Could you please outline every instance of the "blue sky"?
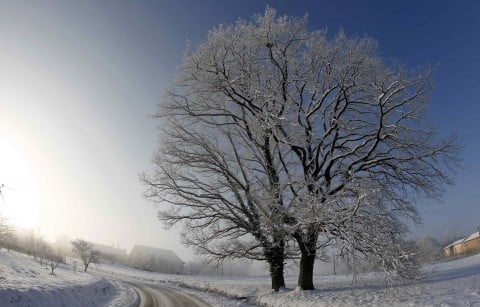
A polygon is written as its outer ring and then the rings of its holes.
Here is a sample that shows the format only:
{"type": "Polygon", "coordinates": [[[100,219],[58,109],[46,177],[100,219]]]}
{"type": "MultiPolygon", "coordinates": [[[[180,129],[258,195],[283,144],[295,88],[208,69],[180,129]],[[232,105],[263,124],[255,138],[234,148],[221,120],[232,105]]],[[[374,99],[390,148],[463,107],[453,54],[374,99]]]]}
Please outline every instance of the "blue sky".
{"type": "MultiPolygon", "coordinates": [[[[249,18],[256,13],[262,13],[267,5],[276,8],[280,14],[303,16],[308,13],[310,29],[326,28],[333,36],[341,27],[349,35],[370,36],[378,41],[380,56],[401,61],[411,68],[430,66],[434,68],[434,85],[427,117],[443,137],[456,132],[464,149],[464,168],[458,172],[456,185],[447,189],[443,204],[436,201],[423,202],[424,226],[413,230],[415,235],[426,233],[440,237],[448,229],[467,234],[474,231],[480,223],[480,188],[480,136],[480,87],[480,51],[480,2],[472,1],[304,1],[120,1],[107,1],[0,1],[0,139],[16,154],[2,157],[5,165],[17,165],[7,157],[22,156],[21,164],[26,165],[31,178],[28,190],[22,190],[21,184],[5,190],[5,201],[2,205],[16,223],[39,228],[51,238],[59,232],[108,244],[114,243],[130,249],[135,242],[174,249],[186,258],[190,257],[188,251],[178,243],[177,230],[166,232],[156,218],[155,208],[141,197],[142,187],[138,180],[137,173],[151,168],[150,159],[157,144],[156,123],[147,116],[154,113],[163,91],[170,85],[188,42],[194,46],[205,39],[209,29],[221,23],[232,23],[238,18],[249,18]],[[37,195],[35,200],[15,201],[14,193],[37,195]],[[30,223],[22,222],[21,213],[31,212],[30,223]]],[[[15,181],[5,172],[0,178],[7,186],[11,182],[22,182],[22,177],[15,181]]]]}

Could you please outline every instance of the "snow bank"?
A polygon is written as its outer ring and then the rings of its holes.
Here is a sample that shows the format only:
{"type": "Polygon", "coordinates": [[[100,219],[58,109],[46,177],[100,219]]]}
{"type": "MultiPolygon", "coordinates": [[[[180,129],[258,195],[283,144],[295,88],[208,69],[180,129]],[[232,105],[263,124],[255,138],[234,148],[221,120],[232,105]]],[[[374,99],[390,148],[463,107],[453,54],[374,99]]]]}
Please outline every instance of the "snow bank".
{"type": "Polygon", "coordinates": [[[81,272],[74,273],[70,266],[61,265],[54,271],[55,275],[50,275],[51,271],[29,256],[17,252],[0,250],[0,306],[52,306],[80,306],[134,306],[138,299],[135,290],[121,283],[109,281],[104,278],[81,272]]]}

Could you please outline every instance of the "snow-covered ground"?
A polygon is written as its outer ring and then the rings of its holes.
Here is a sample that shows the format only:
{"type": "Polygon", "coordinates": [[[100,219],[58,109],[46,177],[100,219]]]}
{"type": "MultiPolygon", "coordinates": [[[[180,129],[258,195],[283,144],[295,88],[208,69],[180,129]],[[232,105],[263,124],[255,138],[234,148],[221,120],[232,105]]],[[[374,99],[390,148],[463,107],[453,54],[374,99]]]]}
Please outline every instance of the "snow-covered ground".
{"type": "Polygon", "coordinates": [[[149,272],[135,269],[119,264],[115,264],[111,265],[107,264],[92,268],[92,270],[98,274],[111,279],[117,279],[129,281],[135,283],[141,282],[139,283],[155,284],[164,287],[170,288],[196,297],[212,306],[231,307],[252,307],[257,305],[255,304],[251,304],[245,298],[240,299],[228,293],[221,293],[218,289],[205,287],[194,282],[198,279],[185,275],[175,275],[149,272]]]}
{"type": "MultiPolygon", "coordinates": [[[[385,286],[382,278],[373,274],[366,274],[359,277],[356,283],[352,285],[352,275],[315,276],[316,291],[300,291],[295,289],[296,276],[287,276],[287,288],[279,293],[273,293],[270,289],[270,281],[268,276],[245,278],[227,278],[174,275],[150,273],[125,267],[104,265],[97,269],[105,273],[120,276],[135,278],[150,282],[165,283],[179,287],[188,287],[192,289],[202,289],[212,293],[220,293],[239,298],[247,298],[251,302],[267,306],[391,306],[480,306],[480,255],[424,267],[429,276],[420,281],[406,284],[399,284],[389,287],[385,286]]],[[[229,304],[212,301],[218,306],[233,306],[229,304]]],[[[243,300],[237,300],[237,304],[242,305],[243,300]]]]}
{"type": "Polygon", "coordinates": [[[0,253],[0,306],[16,306],[45,307],[66,306],[70,307],[99,306],[135,306],[138,299],[136,292],[131,288],[120,282],[106,280],[105,278],[88,273],[79,272],[75,273],[71,266],[61,265],[54,270],[55,275],[51,275],[51,270],[40,265],[38,261],[27,255],[2,249],[0,253]]]}
{"type": "Polygon", "coordinates": [[[56,276],[50,275],[50,271],[42,266],[30,256],[0,250],[0,306],[134,306],[139,300],[133,289],[120,282],[114,281],[115,277],[160,284],[176,288],[195,295],[214,306],[248,306],[252,303],[267,306],[444,306],[480,306],[480,255],[478,255],[425,267],[429,277],[415,283],[401,284],[385,287],[382,278],[370,273],[360,276],[358,282],[352,285],[352,277],[347,275],[315,276],[316,291],[300,291],[295,289],[296,276],[287,276],[287,288],[279,293],[273,293],[270,289],[270,281],[268,276],[236,278],[176,275],[153,273],[133,269],[125,266],[105,264],[89,268],[90,273],[86,274],[81,272],[74,273],[70,266],[61,266],[55,270],[56,276]]]}

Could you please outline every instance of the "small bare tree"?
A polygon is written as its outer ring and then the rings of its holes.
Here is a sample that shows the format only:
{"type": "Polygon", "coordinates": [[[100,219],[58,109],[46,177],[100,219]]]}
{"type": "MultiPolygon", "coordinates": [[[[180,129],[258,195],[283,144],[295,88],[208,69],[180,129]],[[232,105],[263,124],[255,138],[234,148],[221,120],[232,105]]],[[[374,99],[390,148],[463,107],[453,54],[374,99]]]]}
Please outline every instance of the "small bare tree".
{"type": "Polygon", "coordinates": [[[143,269],[147,271],[153,271],[155,270],[157,265],[157,261],[155,257],[156,256],[151,256],[144,264],[143,269]]]}
{"type": "Polygon", "coordinates": [[[46,259],[47,263],[51,270],[51,275],[55,275],[54,272],[54,270],[58,267],[61,262],[62,264],[62,256],[53,252],[46,256],[46,259]]]}
{"type": "Polygon", "coordinates": [[[30,231],[24,239],[24,245],[27,253],[35,258],[37,257],[37,243],[38,239],[37,236],[33,230],[31,231],[30,231]]]}
{"type": "Polygon", "coordinates": [[[79,256],[82,261],[84,265],[84,272],[87,272],[87,269],[91,262],[92,263],[98,263],[100,254],[99,252],[93,249],[93,245],[89,242],[82,239],[77,239],[73,241],[71,241],[71,242],[73,246],[73,251],[79,256]]]}
{"type": "Polygon", "coordinates": [[[40,264],[41,265],[45,265],[45,267],[48,267],[48,257],[53,253],[53,249],[50,245],[45,239],[42,235],[38,234],[36,237],[34,248],[34,253],[40,264]]]}

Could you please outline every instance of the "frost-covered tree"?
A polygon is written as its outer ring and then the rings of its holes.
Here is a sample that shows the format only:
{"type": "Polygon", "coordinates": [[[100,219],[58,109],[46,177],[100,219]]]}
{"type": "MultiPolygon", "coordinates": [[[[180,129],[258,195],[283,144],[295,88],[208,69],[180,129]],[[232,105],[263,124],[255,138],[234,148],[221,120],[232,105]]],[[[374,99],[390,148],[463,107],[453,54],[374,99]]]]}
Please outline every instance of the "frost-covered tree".
{"type": "Polygon", "coordinates": [[[25,239],[24,244],[25,249],[29,255],[31,255],[35,258],[39,257],[41,259],[43,255],[47,252],[49,248],[48,244],[45,240],[45,238],[39,231],[35,231],[31,230],[32,231],[29,231],[25,239]]]}
{"type": "Polygon", "coordinates": [[[39,252],[39,261],[41,265],[45,265],[46,268],[50,268],[51,272],[51,275],[55,275],[54,271],[59,265],[63,260],[61,254],[54,251],[54,249],[52,246],[46,245],[42,252],[39,252]]]}
{"type": "Polygon", "coordinates": [[[156,257],[152,256],[144,263],[143,269],[147,271],[154,271],[157,265],[156,257]]]}
{"type": "Polygon", "coordinates": [[[273,289],[277,291],[285,285],[283,275],[284,260],[287,255],[285,232],[283,220],[283,193],[279,177],[280,161],[274,156],[275,148],[272,134],[256,124],[249,128],[250,123],[246,121],[240,126],[230,123],[231,118],[225,117],[210,116],[206,113],[201,116],[182,116],[188,111],[185,106],[176,102],[176,97],[171,96],[170,104],[166,105],[164,111],[169,124],[163,131],[162,145],[155,156],[156,171],[149,175],[141,177],[148,186],[145,197],[158,203],[167,203],[174,206],[169,210],[164,208],[158,216],[170,226],[184,220],[183,240],[189,245],[194,246],[199,253],[208,255],[221,262],[226,258],[244,258],[267,261],[269,263],[273,289]]]}
{"type": "Polygon", "coordinates": [[[415,241],[418,249],[418,257],[420,262],[425,263],[432,263],[438,261],[442,258],[443,254],[442,246],[438,240],[430,236],[426,235],[415,241]]]}
{"type": "Polygon", "coordinates": [[[449,228],[445,230],[440,240],[440,245],[444,247],[452,243],[457,240],[461,239],[461,238],[465,237],[465,236],[461,234],[450,228],[449,228]]]}
{"type": "Polygon", "coordinates": [[[453,139],[439,140],[432,129],[425,123],[424,114],[430,91],[430,75],[428,71],[409,71],[402,66],[387,63],[377,55],[375,42],[368,38],[349,38],[341,32],[334,39],[328,39],[325,31],[308,31],[305,19],[277,16],[273,9],[267,8],[265,14],[257,16],[250,22],[241,20],[230,26],[220,26],[210,32],[206,41],[195,50],[188,50],[173,88],[164,101],[162,115],[167,118],[161,145],[155,160],[156,172],[144,180],[150,185],[147,197],[174,205],[172,210],[161,212],[160,216],[167,221],[187,220],[187,230],[193,230],[195,245],[215,255],[219,248],[249,254],[257,248],[285,247],[291,239],[295,240],[301,256],[298,286],[303,289],[313,289],[313,268],[318,249],[334,243],[352,263],[362,257],[375,261],[388,275],[393,269],[401,276],[411,277],[417,268],[412,247],[402,238],[406,231],[405,221],[421,222],[416,206],[419,197],[439,197],[444,185],[451,182],[450,171],[458,162],[458,149],[453,139]],[[229,239],[212,250],[208,245],[213,239],[229,239]],[[255,211],[244,211],[250,204],[254,204],[255,211]],[[255,240],[237,240],[251,235],[255,240]]]}
{"type": "Polygon", "coordinates": [[[53,254],[53,250],[49,243],[47,242],[43,236],[38,234],[35,241],[34,253],[40,264],[41,265],[43,265],[48,266],[47,261],[48,257],[52,252],[53,254]]]}
{"type": "MultiPolygon", "coordinates": [[[[10,250],[11,243],[15,240],[13,224],[12,226],[5,216],[1,215],[0,216],[0,244],[1,244],[9,250],[10,250]]],[[[4,202],[2,190],[5,186],[4,184],[0,184],[0,197],[1,197],[3,202],[4,202]]]]}
{"type": "Polygon", "coordinates": [[[51,270],[51,275],[54,275],[54,271],[59,265],[62,261],[62,257],[61,256],[54,253],[48,254],[46,260],[51,270]]]}
{"type": "Polygon", "coordinates": [[[2,182],[2,184],[0,184],[0,196],[2,199],[2,201],[4,201],[3,194],[2,190],[6,187],[5,186],[2,182]]]}
{"type": "Polygon", "coordinates": [[[91,263],[98,263],[100,254],[99,252],[93,249],[93,245],[89,242],[82,239],[77,239],[73,241],[71,241],[71,242],[73,246],[73,251],[79,256],[82,261],[84,265],[84,272],[86,272],[88,267],[91,263]]]}
{"type": "Polygon", "coordinates": [[[10,242],[13,241],[14,235],[14,230],[12,225],[11,225],[6,217],[0,215],[0,244],[5,247],[9,249],[10,247],[10,242]]]}

